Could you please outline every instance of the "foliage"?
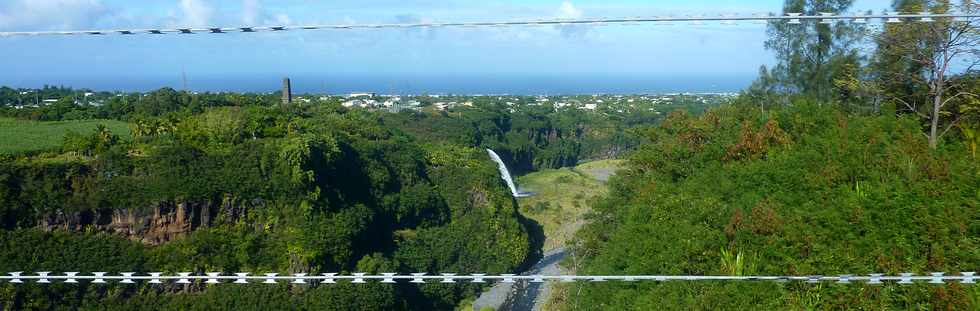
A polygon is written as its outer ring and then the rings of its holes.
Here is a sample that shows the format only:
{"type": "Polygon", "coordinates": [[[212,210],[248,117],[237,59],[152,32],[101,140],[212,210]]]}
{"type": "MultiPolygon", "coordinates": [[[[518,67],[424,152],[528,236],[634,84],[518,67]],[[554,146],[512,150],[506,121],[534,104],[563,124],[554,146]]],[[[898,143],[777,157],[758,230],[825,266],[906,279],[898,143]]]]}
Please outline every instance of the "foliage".
{"type": "MultiPolygon", "coordinates": [[[[784,20],[769,23],[769,39],[765,46],[776,53],[778,64],[770,70],[762,66],[758,79],[744,92],[751,101],[765,110],[766,105],[784,106],[801,99],[836,105],[847,113],[878,114],[885,103],[900,107],[899,113],[910,114],[920,118],[932,148],[960,122],[976,124],[978,120],[975,107],[980,88],[976,82],[976,66],[980,64],[980,52],[975,48],[980,42],[979,21],[975,18],[956,20],[949,18],[936,18],[930,22],[887,23],[878,30],[843,21],[791,24],[784,20]],[[869,53],[858,53],[861,46],[874,47],[869,53]]],[[[896,12],[925,12],[940,14],[954,11],[966,14],[980,10],[975,1],[921,0],[892,1],[892,9],[896,12]]],[[[817,1],[787,0],[784,4],[784,12],[801,12],[805,15],[843,12],[853,4],[853,0],[821,0],[817,1]]]]}
{"type": "Polygon", "coordinates": [[[494,149],[499,154],[511,170],[518,174],[544,169],[574,166],[581,160],[615,158],[636,146],[636,140],[627,129],[651,124],[660,118],[658,114],[640,111],[628,114],[612,114],[589,112],[576,109],[566,109],[556,110],[550,107],[538,106],[529,106],[522,110],[512,111],[505,105],[478,98],[473,108],[460,108],[456,112],[443,115],[407,112],[386,116],[386,124],[399,128],[425,141],[451,142],[459,145],[494,149]]]}
{"type": "MultiPolygon", "coordinates": [[[[524,264],[531,250],[527,230],[494,164],[482,149],[452,144],[422,145],[413,138],[384,124],[377,113],[332,110],[321,107],[271,108],[257,106],[204,108],[197,112],[161,102],[184,101],[182,93],[163,90],[142,100],[157,103],[134,110],[132,142],[120,138],[107,128],[64,136],[63,149],[69,154],[82,154],[86,157],[63,158],[59,155],[5,157],[0,160],[0,242],[5,246],[0,256],[0,272],[28,270],[66,271],[269,272],[484,272],[507,273],[524,264]]],[[[244,303],[259,310],[291,304],[304,309],[447,309],[480,291],[477,284],[420,286],[348,285],[302,287],[218,286],[159,287],[143,284],[133,287],[4,285],[0,290],[3,305],[17,308],[140,309],[150,306],[161,310],[235,308],[244,303]]]]}
{"type": "Polygon", "coordinates": [[[973,128],[969,125],[961,124],[959,127],[963,136],[965,142],[970,150],[971,155],[975,160],[977,153],[977,148],[980,143],[980,135],[978,135],[978,131],[980,128],[973,128]]]}
{"type": "Polygon", "coordinates": [[[91,155],[94,153],[104,153],[120,142],[119,136],[114,134],[103,124],[98,124],[94,133],[87,136],[71,131],[66,134],[64,140],[62,148],[63,152],[70,152],[81,153],[85,155],[91,155]]]}
{"type": "MultiPolygon", "coordinates": [[[[763,66],[760,78],[755,86],[762,91],[778,90],[822,100],[830,100],[835,98],[833,81],[844,74],[847,68],[859,63],[860,59],[857,49],[857,42],[860,38],[861,29],[853,24],[847,22],[791,24],[786,20],[770,22],[768,29],[770,37],[766,44],[766,48],[775,52],[778,64],[767,73],[763,66]]],[[[817,15],[823,13],[843,13],[853,4],[853,0],[785,0],[783,8],[784,12],[799,13],[806,15],[817,15]]]]}
{"type": "MultiPolygon", "coordinates": [[[[884,93],[889,99],[905,106],[903,110],[921,116],[928,125],[930,147],[936,148],[938,142],[960,119],[951,116],[948,106],[955,100],[974,99],[978,96],[975,86],[971,89],[969,75],[974,73],[974,67],[980,63],[980,50],[975,49],[980,42],[980,21],[971,17],[963,21],[940,19],[930,23],[919,23],[902,27],[888,26],[875,38],[878,47],[875,51],[876,59],[872,65],[884,93]],[[962,70],[961,78],[956,76],[957,70],[962,70]]],[[[940,13],[956,11],[965,14],[980,12],[980,7],[971,1],[925,0],[894,1],[895,9],[903,11],[922,11],[940,13]]]]}
{"type": "Polygon", "coordinates": [[[204,93],[193,93],[166,88],[146,93],[95,92],[90,90],[45,86],[40,89],[13,89],[0,86],[0,108],[7,106],[15,109],[0,109],[0,115],[38,121],[58,121],[92,119],[105,119],[128,120],[134,118],[151,118],[175,113],[186,114],[196,114],[210,108],[223,107],[268,107],[276,105],[281,101],[277,94],[204,93]]]}
{"type": "Polygon", "coordinates": [[[744,252],[740,250],[736,251],[730,251],[722,248],[719,253],[720,256],[721,272],[727,275],[734,276],[740,276],[753,275],[755,271],[755,267],[753,263],[746,261],[750,260],[744,252]]]}
{"type": "MultiPolygon", "coordinates": [[[[612,275],[630,274],[651,275],[676,274],[717,275],[751,273],[766,275],[821,275],[913,272],[917,273],[973,271],[980,256],[980,217],[976,184],[980,184],[980,168],[965,145],[951,142],[930,150],[916,120],[905,117],[883,116],[850,116],[830,107],[797,102],[792,106],[766,112],[739,106],[714,109],[697,118],[681,114],[671,115],[660,127],[646,132],[646,141],[631,158],[624,173],[612,180],[610,193],[594,205],[590,223],[581,230],[576,250],[581,274],[612,275]],[[753,156],[730,156],[730,152],[749,138],[764,137],[779,131],[785,140],[751,148],[753,156]]],[[[713,309],[909,309],[932,308],[977,309],[978,292],[958,284],[873,287],[861,284],[824,286],[796,283],[667,283],[610,283],[576,284],[568,295],[569,307],[616,309],[687,309],[693,305],[713,309]]]]}

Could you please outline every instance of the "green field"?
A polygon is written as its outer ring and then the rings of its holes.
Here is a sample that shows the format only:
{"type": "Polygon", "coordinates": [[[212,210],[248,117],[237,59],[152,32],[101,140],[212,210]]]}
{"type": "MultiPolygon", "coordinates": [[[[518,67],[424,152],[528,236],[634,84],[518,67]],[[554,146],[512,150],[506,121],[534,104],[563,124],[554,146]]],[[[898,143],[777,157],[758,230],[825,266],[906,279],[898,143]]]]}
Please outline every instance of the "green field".
{"type": "Polygon", "coordinates": [[[0,154],[18,154],[53,150],[57,150],[61,145],[65,134],[70,131],[75,131],[81,133],[92,133],[98,124],[104,124],[115,134],[127,141],[131,136],[126,122],[111,120],[52,121],[48,122],[18,120],[9,118],[0,118],[0,154]]]}
{"type": "Polygon", "coordinates": [[[564,245],[584,223],[583,216],[588,210],[589,202],[594,196],[606,193],[606,186],[602,181],[616,170],[622,162],[618,160],[605,160],[585,163],[573,168],[551,169],[543,170],[519,177],[517,181],[522,190],[534,192],[535,196],[519,198],[521,212],[528,217],[536,221],[543,226],[545,237],[544,252],[564,245]]]}

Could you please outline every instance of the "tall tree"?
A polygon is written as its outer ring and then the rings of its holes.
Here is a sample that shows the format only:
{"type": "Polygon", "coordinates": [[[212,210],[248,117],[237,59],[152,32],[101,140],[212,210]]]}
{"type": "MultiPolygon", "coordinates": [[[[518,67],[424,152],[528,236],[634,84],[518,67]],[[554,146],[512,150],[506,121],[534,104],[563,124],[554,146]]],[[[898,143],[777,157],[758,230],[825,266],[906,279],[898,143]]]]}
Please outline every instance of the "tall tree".
{"type": "Polygon", "coordinates": [[[766,104],[785,97],[775,95],[780,92],[778,82],[774,76],[770,72],[764,64],[759,70],[759,77],[745,90],[744,94],[748,96],[754,103],[759,105],[761,111],[765,113],[766,104]]]}
{"type": "MultiPolygon", "coordinates": [[[[844,21],[834,21],[830,23],[804,22],[795,25],[787,21],[776,21],[769,24],[768,31],[770,38],[765,44],[766,48],[775,52],[778,62],[769,74],[768,79],[775,79],[780,85],[779,89],[823,100],[830,100],[835,98],[834,79],[843,74],[848,66],[858,64],[860,60],[857,44],[861,37],[860,26],[844,21]]],[[[822,13],[832,13],[839,14],[847,10],[853,4],[853,0],[785,0],[784,13],[802,13],[806,15],[818,15],[822,13]]]]}
{"type": "MultiPolygon", "coordinates": [[[[927,136],[931,147],[935,148],[940,138],[957,124],[958,117],[948,121],[950,113],[943,109],[954,100],[964,97],[977,97],[975,93],[958,85],[963,79],[950,79],[954,72],[971,73],[980,62],[980,31],[978,18],[959,20],[940,18],[930,22],[901,23],[888,25],[876,38],[877,50],[874,64],[885,93],[888,98],[903,105],[910,111],[919,115],[928,121],[929,130],[927,136]]],[[[978,5],[969,0],[960,1],[955,3],[948,0],[899,0],[894,3],[894,9],[904,12],[922,12],[945,13],[950,12],[975,13],[980,12],[978,5]]]]}

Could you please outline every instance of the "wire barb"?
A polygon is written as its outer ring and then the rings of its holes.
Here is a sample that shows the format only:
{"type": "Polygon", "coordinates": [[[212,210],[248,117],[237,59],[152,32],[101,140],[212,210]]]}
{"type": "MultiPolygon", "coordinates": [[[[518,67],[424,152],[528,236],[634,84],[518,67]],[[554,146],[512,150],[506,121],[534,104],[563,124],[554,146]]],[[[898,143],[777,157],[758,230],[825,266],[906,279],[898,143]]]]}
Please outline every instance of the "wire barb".
{"type": "Polygon", "coordinates": [[[38,272],[33,275],[27,275],[18,271],[0,275],[0,280],[15,284],[31,282],[42,284],[49,284],[61,279],[65,283],[78,283],[85,280],[98,285],[115,281],[121,284],[133,284],[143,280],[150,284],[161,284],[171,280],[176,284],[191,284],[200,282],[207,284],[222,284],[224,279],[234,280],[231,284],[248,284],[250,280],[258,280],[265,284],[276,284],[282,280],[288,281],[292,284],[336,284],[341,280],[354,284],[363,284],[375,281],[382,283],[396,283],[400,281],[419,284],[428,284],[427,280],[434,280],[440,283],[455,283],[468,280],[473,283],[485,283],[489,281],[497,281],[507,283],[526,282],[539,283],[549,281],[572,282],[580,281],[593,282],[622,281],[626,282],[649,281],[685,281],[689,282],[710,281],[762,281],[783,282],[796,281],[814,284],[828,282],[846,284],[859,282],[871,285],[878,285],[890,282],[903,285],[924,282],[931,284],[944,284],[949,281],[957,281],[963,284],[976,284],[976,272],[961,272],[957,275],[948,275],[943,272],[935,272],[918,276],[911,272],[901,273],[897,276],[888,276],[878,273],[873,273],[866,276],[851,274],[841,274],[837,276],[810,275],[806,276],[718,276],[696,275],[525,275],[507,274],[493,275],[480,273],[464,275],[453,273],[443,273],[432,275],[425,273],[413,273],[405,275],[394,273],[382,273],[378,275],[369,275],[365,273],[353,273],[349,275],[334,273],[322,273],[318,275],[310,275],[306,273],[297,273],[289,275],[280,275],[276,273],[266,273],[254,276],[244,272],[225,276],[218,272],[208,272],[201,275],[196,275],[190,272],[179,272],[169,277],[160,272],[152,272],[144,275],[133,272],[123,272],[118,275],[111,275],[106,272],[92,272],[90,276],[76,272],[64,272],[63,276],[46,271],[38,272]]]}
{"type": "Polygon", "coordinates": [[[860,24],[868,23],[868,19],[879,19],[887,23],[901,23],[905,20],[917,20],[921,22],[933,22],[940,18],[956,20],[967,18],[979,18],[980,14],[953,13],[935,14],[928,12],[907,13],[891,12],[881,15],[865,14],[838,15],[828,12],[822,12],[815,15],[806,15],[790,12],[782,15],[768,14],[754,14],[750,16],[726,14],[720,16],[706,17],[700,15],[680,17],[671,16],[600,18],[500,21],[465,22],[423,23],[355,24],[280,26],[243,26],[228,28],[218,27],[132,30],[128,29],[106,30],[42,31],[8,32],[0,32],[0,37],[58,35],[100,35],[119,34],[124,35],[147,34],[211,34],[273,32],[296,30],[320,30],[331,29],[336,30],[410,28],[452,28],[493,27],[526,26],[567,26],[578,25],[603,26],[615,24],[622,25],[637,25],[642,23],[669,24],[676,22],[685,22],[694,25],[702,25],[707,21],[719,21],[723,24],[734,25],[739,21],[754,21],[758,22],[785,21],[789,24],[801,24],[805,21],[816,21],[820,24],[830,24],[834,21],[848,21],[860,24]]]}

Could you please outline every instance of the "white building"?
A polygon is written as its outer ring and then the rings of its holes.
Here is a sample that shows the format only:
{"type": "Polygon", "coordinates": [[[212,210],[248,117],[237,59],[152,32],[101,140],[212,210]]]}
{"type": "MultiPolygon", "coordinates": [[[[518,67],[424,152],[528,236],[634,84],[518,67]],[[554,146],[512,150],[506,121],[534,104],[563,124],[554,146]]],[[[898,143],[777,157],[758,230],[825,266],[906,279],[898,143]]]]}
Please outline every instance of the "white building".
{"type": "Polygon", "coordinates": [[[349,108],[351,107],[364,105],[362,104],[365,103],[361,100],[349,100],[351,101],[346,101],[342,103],[342,106],[345,107],[349,108]]]}
{"type": "Polygon", "coordinates": [[[352,93],[347,96],[347,98],[368,97],[374,97],[375,95],[375,93],[352,93]]]}

